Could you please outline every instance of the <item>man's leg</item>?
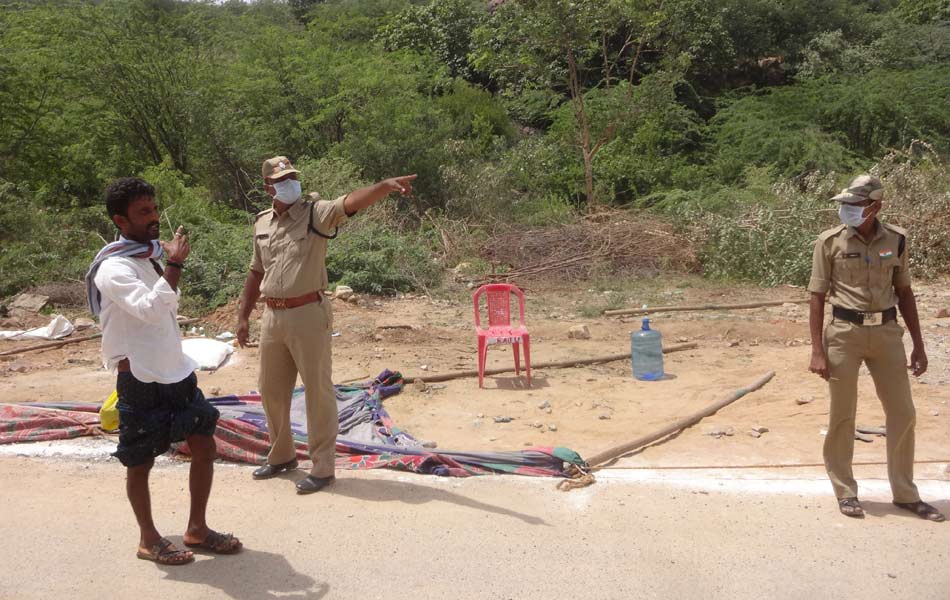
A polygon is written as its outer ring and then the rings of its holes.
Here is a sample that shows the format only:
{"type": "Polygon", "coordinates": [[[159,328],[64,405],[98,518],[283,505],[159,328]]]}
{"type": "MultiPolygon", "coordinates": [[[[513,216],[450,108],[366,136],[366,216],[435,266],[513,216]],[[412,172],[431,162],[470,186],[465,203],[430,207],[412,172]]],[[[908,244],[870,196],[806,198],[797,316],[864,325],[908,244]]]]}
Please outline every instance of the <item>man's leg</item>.
{"type": "Polygon", "coordinates": [[[333,477],[335,470],[335,446],[338,429],[338,417],[335,393],[332,382],[331,317],[325,299],[324,303],[316,303],[302,307],[294,312],[295,330],[307,333],[289,337],[288,342],[297,364],[301,366],[301,374],[306,390],[307,419],[309,452],[313,465],[310,475],[317,478],[333,477]]]}
{"type": "Polygon", "coordinates": [[[857,497],[858,493],[857,484],[853,476],[852,463],[853,456],[858,374],[865,342],[859,327],[843,322],[834,321],[825,328],[825,345],[830,376],[829,381],[830,403],[829,424],[823,448],[824,462],[837,499],[857,497]]]}
{"type": "Polygon", "coordinates": [[[916,413],[912,398],[906,366],[907,359],[902,341],[903,328],[893,321],[886,324],[872,328],[871,352],[867,359],[867,364],[875,384],[876,390],[886,415],[886,434],[888,473],[894,501],[901,503],[912,503],[920,500],[917,488],[913,481],[916,413]]]}
{"type": "Polygon", "coordinates": [[[206,520],[206,510],[213,480],[213,466],[216,455],[216,448],[213,436],[201,435],[192,435],[185,438],[191,452],[191,461],[189,479],[190,499],[191,499],[188,525],[184,538],[185,543],[199,543],[205,540],[209,532],[206,520]]]}
{"type": "Polygon", "coordinates": [[[149,474],[154,462],[153,458],[144,464],[127,468],[127,479],[126,488],[128,497],[140,529],[140,539],[139,546],[141,550],[149,550],[159,542],[162,537],[154,525],[151,512],[149,484],[149,474]]]}
{"type": "MultiPolygon", "coordinates": [[[[270,437],[271,447],[267,460],[268,464],[275,465],[286,463],[295,459],[296,453],[291,427],[290,410],[293,391],[297,376],[297,369],[292,356],[285,343],[287,333],[284,323],[287,315],[276,315],[274,310],[265,309],[260,345],[260,364],[259,385],[270,437]]],[[[308,335],[307,331],[301,331],[298,335],[308,335]]]]}

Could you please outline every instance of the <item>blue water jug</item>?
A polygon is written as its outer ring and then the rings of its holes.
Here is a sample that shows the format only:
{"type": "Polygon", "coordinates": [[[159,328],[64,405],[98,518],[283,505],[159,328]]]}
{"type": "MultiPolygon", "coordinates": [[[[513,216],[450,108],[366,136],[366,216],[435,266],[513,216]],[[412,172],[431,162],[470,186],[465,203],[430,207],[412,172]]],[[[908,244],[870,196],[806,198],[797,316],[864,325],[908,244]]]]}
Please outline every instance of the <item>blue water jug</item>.
{"type": "Polygon", "coordinates": [[[662,340],[660,332],[650,329],[648,318],[643,318],[641,330],[631,333],[631,362],[633,375],[636,379],[652,381],[664,378],[662,346],[662,340]]]}

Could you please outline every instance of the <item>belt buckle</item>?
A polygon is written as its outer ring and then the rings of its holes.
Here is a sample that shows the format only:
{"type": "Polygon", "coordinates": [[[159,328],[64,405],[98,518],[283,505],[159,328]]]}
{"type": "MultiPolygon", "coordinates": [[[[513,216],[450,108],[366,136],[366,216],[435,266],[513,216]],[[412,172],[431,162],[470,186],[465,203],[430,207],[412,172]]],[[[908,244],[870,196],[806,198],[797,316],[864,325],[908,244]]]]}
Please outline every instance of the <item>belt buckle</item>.
{"type": "Polygon", "coordinates": [[[882,319],[883,313],[879,312],[867,312],[863,314],[863,321],[862,325],[867,326],[874,326],[882,324],[882,319]]]}
{"type": "Polygon", "coordinates": [[[277,309],[286,309],[287,307],[286,298],[272,298],[272,308],[277,309]]]}

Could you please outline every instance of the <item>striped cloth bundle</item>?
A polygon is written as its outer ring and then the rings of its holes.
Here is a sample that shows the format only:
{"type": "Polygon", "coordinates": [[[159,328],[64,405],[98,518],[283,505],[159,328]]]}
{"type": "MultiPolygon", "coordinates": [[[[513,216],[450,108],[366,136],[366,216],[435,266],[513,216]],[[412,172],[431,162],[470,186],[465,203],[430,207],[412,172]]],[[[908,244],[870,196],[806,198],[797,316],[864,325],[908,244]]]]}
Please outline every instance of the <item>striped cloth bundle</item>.
{"type": "Polygon", "coordinates": [[[163,248],[158,240],[152,240],[147,243],[132,241],[120,236],[119,240],[108,244],[98,252],[85,277],[88,305],[93,315],[98,316],[101,310],[101,295],[95,284],[94,280],[99,268],[104,261],[111,257],[128,257],[156,259],[163,257],[163,248]]]}

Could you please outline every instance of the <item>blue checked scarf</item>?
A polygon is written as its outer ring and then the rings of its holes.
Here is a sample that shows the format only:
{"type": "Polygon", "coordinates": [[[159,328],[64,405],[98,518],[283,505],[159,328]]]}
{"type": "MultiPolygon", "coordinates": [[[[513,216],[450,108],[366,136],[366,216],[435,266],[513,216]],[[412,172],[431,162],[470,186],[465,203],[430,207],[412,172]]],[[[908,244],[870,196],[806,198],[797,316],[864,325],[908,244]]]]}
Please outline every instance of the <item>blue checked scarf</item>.
{"type": "Polygon", "coordinates": [[[88,305],[93,315],[98,316],[101,311],[101,295],[95,284],[94,280],[99,268],[104,261],[111,257],[130,257],[155,259],[163,257],[163,248],[158,240],[153,240],[148,243],[143,243],[130,240],[120,236],[119,240],[108,244],[98,252],[85,277],[88,305]]]}

